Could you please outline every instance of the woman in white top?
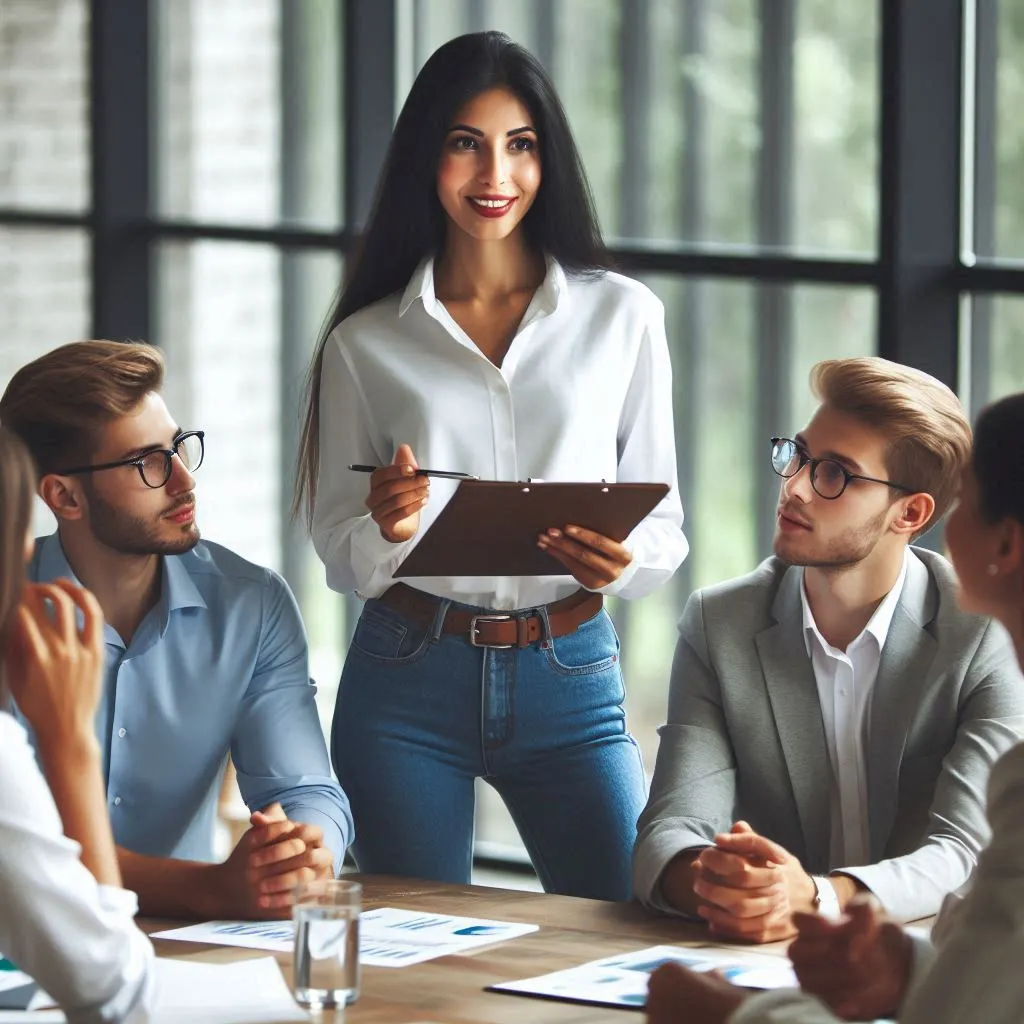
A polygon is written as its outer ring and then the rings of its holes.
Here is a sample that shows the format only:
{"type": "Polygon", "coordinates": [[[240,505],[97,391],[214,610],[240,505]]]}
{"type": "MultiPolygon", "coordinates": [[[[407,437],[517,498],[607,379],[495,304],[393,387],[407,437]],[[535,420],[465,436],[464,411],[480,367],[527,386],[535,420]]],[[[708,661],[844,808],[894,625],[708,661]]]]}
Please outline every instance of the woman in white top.
{"type": "Polygon", "coordinates": [[[0,707],[6,706],[8,688],[37,736],[41,775],[23,729],[8,712],[0,710],[0,951],[56,1000],[72,1024],[147,1020],[154,1000],[153,953],[149,940],[135,927],[136,895],[123,890],[109,820],[93,720],[100,691],[103,660],[102,614],[92,595],[67,581],[46,585],[25,584],[22,566],[31,549],[30,519],[35,474],[21,441],[0,428],[0,642],[4,658],[4,683],[0,685],[0,707]]]}
{"type": "MultiPolygon", "coordinates": [[[[1024,1019],[1024,820],[1024,743],[1005,753],[992,770],[988,788],[988,816],[993,838],[981,855],[967,896],[944,909],[935,931],[935,947],[927,939],[909,935],[868,901],[852,903],[847,915],[837,922],[812,914],[795,914],[799,935],[788,950],[804,991],[777,991],[755,996],[708,975],[697,975],[675,965],[660,968],[652,978],[648,1002],[649,1024],[833,1024],[840,1020],[871,1020],[895,1017],[903,1024],[1020,1024],[1024,1019]]],[[[990,615],[1007,628],[1024,668],[1024,393],[1001,400],[982,412],[975,430],[971,465],[964,473],[958,505],[947,522],[946,539],[961,585],[960,603],[967,611],[990,615]]]]}
{"type": "Polygon", "coordinates": [[[646,287],[608,270],[586,180],[562,106],[536,58],[498,32],[461,36],[441,47],[423,67],[399,116],[359,256],[330,318],[311,371],[297,488],[331,587],[367,598],[342,675],[332,737],[332,761],[352,803],[356,825],[355,857],[361,869],[463,882],[470,878],[475,778],[484,778],[502,794],[547,890],[612,899],[628,897],[635,822],[645,798],[640,755],[625,726],[617,638],[602,605],[603,594],[638,599],[668,580],[686,554],[676,476],[669,359],[661,304],[646,287]],[[455,491],[455,482],[415,474],[418,465],[496,480],[643,481],[669,483],[671,492],[622,544],[561,522],[536,539],[562,566],[561,574],[506,577],[418,577],[396,584],[394,573],[455,491]],[[352,463],[382,466],[368,478],[347,468],[352,463]]]}

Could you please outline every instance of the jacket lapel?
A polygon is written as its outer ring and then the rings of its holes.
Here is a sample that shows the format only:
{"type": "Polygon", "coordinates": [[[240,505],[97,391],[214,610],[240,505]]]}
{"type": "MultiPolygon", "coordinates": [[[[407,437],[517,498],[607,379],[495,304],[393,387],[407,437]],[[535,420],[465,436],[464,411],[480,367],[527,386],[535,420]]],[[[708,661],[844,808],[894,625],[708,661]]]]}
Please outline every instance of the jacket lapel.
{"type": "Polygon", "coordinates": [[[783,577],[771,611],[777,623],[755,636],[755,641],[776,726],[793,791],[806,846],[802,859],[809,870],[824,870],[828,863],[831,828],[829,795],[831,772],[818,691],[803,635],[800,593],[802,574],[798,568],[790,568],[783,577]]]}
{"type": "Polygon", "coordinates": [[[937,642],[924,628],[937,612],[937,596],[925,565],[910,550],[905,584],[885,641],[871,698],[870,729],[866,738],[870,849],[872,861],[882,860],[896,814],[900,766],[908,734],[921,705],[931,665],[937,650],[937,642]]]}

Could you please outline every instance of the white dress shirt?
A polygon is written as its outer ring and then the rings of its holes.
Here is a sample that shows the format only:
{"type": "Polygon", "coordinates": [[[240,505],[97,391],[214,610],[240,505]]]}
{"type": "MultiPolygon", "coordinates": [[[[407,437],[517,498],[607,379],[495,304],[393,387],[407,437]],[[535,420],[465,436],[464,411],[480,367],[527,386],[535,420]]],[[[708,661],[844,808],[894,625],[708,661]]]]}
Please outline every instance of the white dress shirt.
{"type": "Polygon", "coordinates": [[[107,1024],[114,1021],[147,1021],[156,997],[152,945],[132,921],[138,907],[135,893],[99,885],[79,860],[80,846],[64,836],[60,816],[20,724],[8,713],[0,711],[0,951],[48,992],[63,1009],[70,1024],[107,1024]]]}
{"type": "Polygon", "coordinates": [[[833,647],[821,634],[815,622],[803,582],[800,587],[805,641],[812,662],[832,769],[830,862],[835,866],[861,866],[871,862],[869,832],[867,780],[867,760],[870,747],[869,722],[872,692],[876,682],[882,650],[903,589],[907,571],[907,558],[905,554],[899,577],[859,635],[849,644],[845,652],[833,647]]]}
{"type": "MultiPolygon", "coordinates": [[[[672,490],[625,541],[633,561],[604,594],[641,598],[669,579],[687,553],[677,481],[670,364],[662,304],[644,285],[614,273],[569,278],[553,259],[522,320],[500,368],[491,363],[453,319],[434,291],[433,260],[418,267],[403,295],[394,294],[350,316],[332,332],[325,349],[320,394],[320,469],[312,541],[326,566],[328,585],[337,591],[377,597],[392,584],[394,572],[455,491],[457,482],[433,477],[417,537],[398,545],[384,540],[365,507],[369,478],[346,469],[349,463],[390,464],[400,443],[410,444],[420,466],[470,473],[488,480],[667,482],[672,490]]],[[[412,580],[417,589],[468,604],[503,609],[534,607],[565,597],[580,587],[570,575],[543,577],[431,577],[412,580]]]]}

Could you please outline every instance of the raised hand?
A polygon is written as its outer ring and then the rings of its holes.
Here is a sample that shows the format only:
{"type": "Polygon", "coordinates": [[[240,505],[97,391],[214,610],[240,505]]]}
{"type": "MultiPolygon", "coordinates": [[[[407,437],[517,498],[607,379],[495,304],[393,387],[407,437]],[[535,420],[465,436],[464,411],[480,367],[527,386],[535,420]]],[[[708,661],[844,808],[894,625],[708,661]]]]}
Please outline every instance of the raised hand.
{"type": "Polygon", "coordinates": [[[414,475],[418,465],[409,444],[400,444],[392,464],[377,470],[370,476],[370,490],[365,503],[385,540],[396,543],[411,539],[418,531],[420,519],[420,510],[426,505],[429,494],[429,482],[427,477],[414,475]]]}
{"type": "Polygon", "coordinates": [[[5,650],[6,677],[9,688],[20,710],[34,729],[44,761],[53,748],[66,748],[72,740],[95,743],[94,718],[101,691],[104,660],[103,617],[99,604],[91,593],[67,580],[42,584],[25,583],[5,650]],[[78,624],[79,612],[82,618],[81,629],[78,624]]]}
{"type": "Polygon", "coordinates": [[[896,1016],[909,983],[913,946],[905,932],[882,912],[873,897],[859,894],[849,902],[844,919],[834,921],[816,914],[796,913],[795,920],[798,936],[789,947],[789,954],[802,987],[830,1006],[839,1016],[853,1020],[871,1020],[896,1016]]]}

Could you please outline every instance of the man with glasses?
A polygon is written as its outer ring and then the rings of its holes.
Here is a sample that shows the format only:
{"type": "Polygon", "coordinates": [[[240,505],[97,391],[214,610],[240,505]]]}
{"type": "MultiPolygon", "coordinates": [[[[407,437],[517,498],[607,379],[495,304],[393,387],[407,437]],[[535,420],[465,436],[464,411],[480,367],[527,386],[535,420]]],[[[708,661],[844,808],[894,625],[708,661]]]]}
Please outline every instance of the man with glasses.
{"type": "Polygon", "coordinates": [[[805,429],[791,438],[771,438],[771,466],[781,479],[772,557],[747,576],[698,591],[690,597],[680,623],[669,700],[649,802],[639,821],[633,869],[636,894],[653,909],[703,918],[715,937],[763,942],[793,935],[793,910],[838,914],[859,892],[871,892],[893,916],[907,921],[936,913],[944,895],[966,882],[987,835],[983,798],[990,766],[1024,732],[1024,690],[1007,636],[999,626],[959,611],[952,568],[940,555],[909,545],[946,513],[970,452],[970,427],[954,394],[932,377],[878,358],[820,362],[811,373],[812,388],[821,403],[805,429]]]}
{"type": "Polygon", "coordinates": [[[24,439],[40,472],[39,493],[57,520],[57,532],[37,542],[28,575],[37,582],[71,576],[95,594],[104,612],[107,656],[106,679],[96,725],[107,783],[108,804],[126,888],[137,891],[143,914],[203,918],[287,917],[296,882],[336,874],[353,833],[348,801],[332,776],[309,677],[306,639],[294,599],[283,579],[217,544],[199,539],[193,478],[204,458],[204,432],[181,429],[160,397],[164,359],[148,345],[91,341],[62,346],[18,370],[0,401],[0,422],[24,439]],[[239,788],[252,814],[250,827],[223,864],[211,864],[218,800],[229,754],[236,770],[239,788]]]}

